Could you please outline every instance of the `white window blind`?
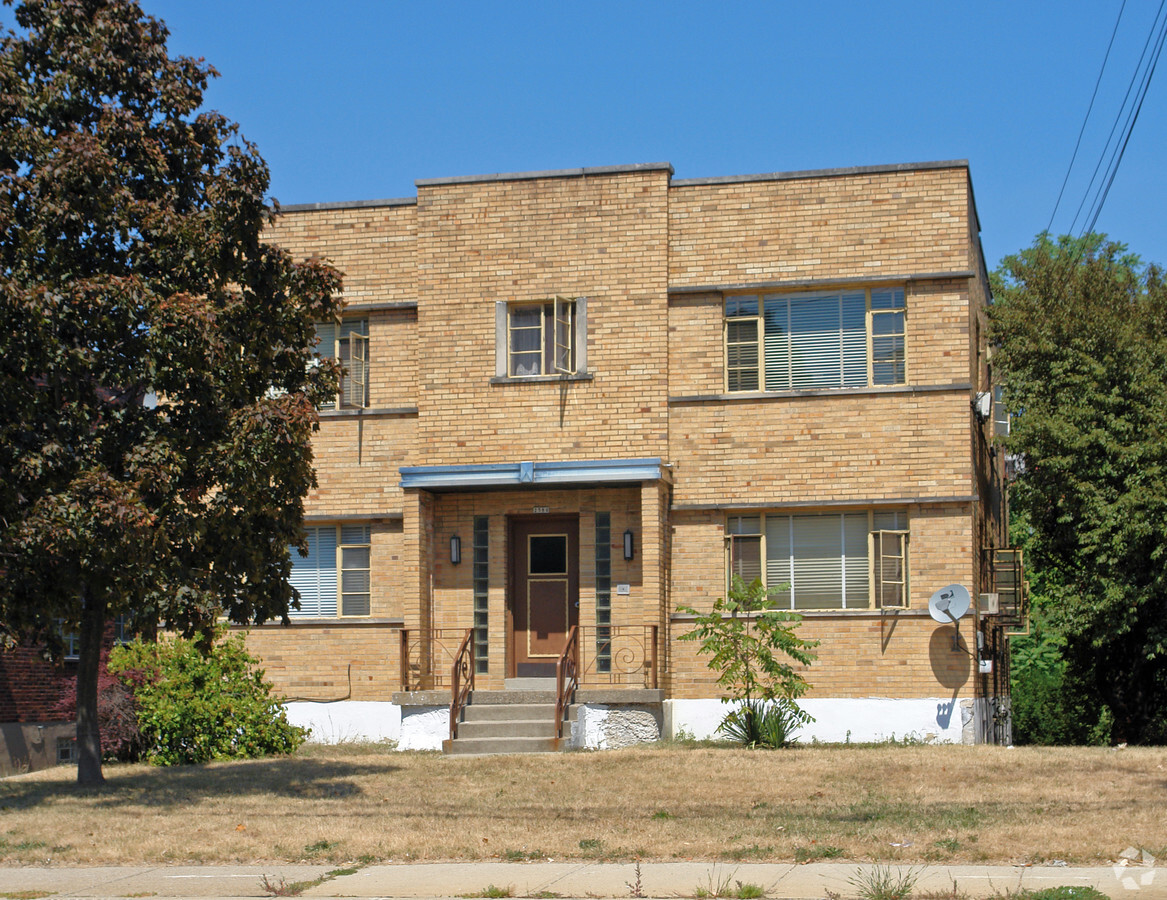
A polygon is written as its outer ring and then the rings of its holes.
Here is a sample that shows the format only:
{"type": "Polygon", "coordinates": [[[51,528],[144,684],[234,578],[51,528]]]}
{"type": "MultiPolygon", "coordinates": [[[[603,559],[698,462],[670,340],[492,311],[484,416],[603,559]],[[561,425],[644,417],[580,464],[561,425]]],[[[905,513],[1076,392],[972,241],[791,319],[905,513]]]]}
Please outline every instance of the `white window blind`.
{"type": "Polygon", "coordinates": [[[774,391],[856,387],[872,384],[894,384],[906,382],[905,333],[905,294],[902,287],[762,296],[746,295],[725,298],[726,385],[729,391],[765,390],[774,391]]]}
{"type": "Polygon", "coordinates": [[[293,566],[290,582],[300,597],[301,609],[288,611],[291,617],[334,617],[337,613],[337,532],[335,526],[307,528],[308,556],[303,558],[295,548],[290,552],[293,566]]]}

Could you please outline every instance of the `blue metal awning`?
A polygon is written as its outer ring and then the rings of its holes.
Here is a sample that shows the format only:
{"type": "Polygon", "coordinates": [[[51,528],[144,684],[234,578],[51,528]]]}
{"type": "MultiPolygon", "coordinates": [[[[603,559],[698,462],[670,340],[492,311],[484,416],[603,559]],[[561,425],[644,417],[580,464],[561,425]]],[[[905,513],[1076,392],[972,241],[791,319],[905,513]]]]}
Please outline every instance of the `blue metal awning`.
{"type": "Polygon", "coordinates": [[[528,461],[492,464],[400,467],[401,487],[437,490],[530,487],[645,482],[662,478],[662,459],[658,458],[563,461],[528,461]]]}

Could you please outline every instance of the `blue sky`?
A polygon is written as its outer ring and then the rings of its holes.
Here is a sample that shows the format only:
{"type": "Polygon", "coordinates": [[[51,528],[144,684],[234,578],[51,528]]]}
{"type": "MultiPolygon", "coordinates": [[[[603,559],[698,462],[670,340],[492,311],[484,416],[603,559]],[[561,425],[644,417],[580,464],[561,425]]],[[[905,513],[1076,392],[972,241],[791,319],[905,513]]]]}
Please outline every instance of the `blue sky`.
{"type": "MultiPolygon", "coordinates": [[[[171,29],[171,52],[204,57],[221,72],[205,102],[241,123],[244,136],[256,142],[272,169],[272,193],[282,204],[414,196],[414,179],[499,172],[668,161],[682,178],[962,158],[970,160],[988,265],[1029,244],[1050,220],[1122,0],[1062,0],[1058,2],[899,2],[737,3],[649,2],[435,3],[278,0],[140,0],[146,12],[165,20],[171,29]]],[[[1156,75],[1097,226],[1150,260],[1167,263],[1167,70],[1156,75]]],[[[1128,0],[1101,87],[1053,231],[1069,231],[1155,18],[1160,0],[1128,0]]]]}

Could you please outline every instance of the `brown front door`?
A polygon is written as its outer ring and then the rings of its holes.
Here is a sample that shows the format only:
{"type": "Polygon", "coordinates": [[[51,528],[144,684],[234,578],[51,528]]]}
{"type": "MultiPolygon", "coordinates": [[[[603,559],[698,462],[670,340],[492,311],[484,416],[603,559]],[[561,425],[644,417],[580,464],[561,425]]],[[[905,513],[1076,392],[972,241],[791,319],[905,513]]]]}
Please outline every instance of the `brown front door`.
{"type": "Polygon", "coordinates": [[[564,647],[568,630],[578,622],[578,517],[541,517],[536,519],[517,519],[511,521],[510,540],[511,569],[509,607],[512,625],[511,675],[521,677],[554,676],[556,663],[564,647]]]}

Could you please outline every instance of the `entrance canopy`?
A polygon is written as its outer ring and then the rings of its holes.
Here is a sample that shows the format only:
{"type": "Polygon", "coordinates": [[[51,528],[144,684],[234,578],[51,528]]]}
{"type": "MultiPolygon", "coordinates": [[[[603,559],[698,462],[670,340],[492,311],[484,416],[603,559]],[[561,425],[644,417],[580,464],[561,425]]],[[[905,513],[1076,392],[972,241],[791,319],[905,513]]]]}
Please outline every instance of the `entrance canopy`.
{"type": "Polygon", "coordinates": [[[418,488],[433,491],[442,491],[582,485],[613,484],[661,480],[663,467],[661,457],[632,459],[557,461],[525,461],[510,463],[406,467],[400,468],[402,489],[418,488]]]}

